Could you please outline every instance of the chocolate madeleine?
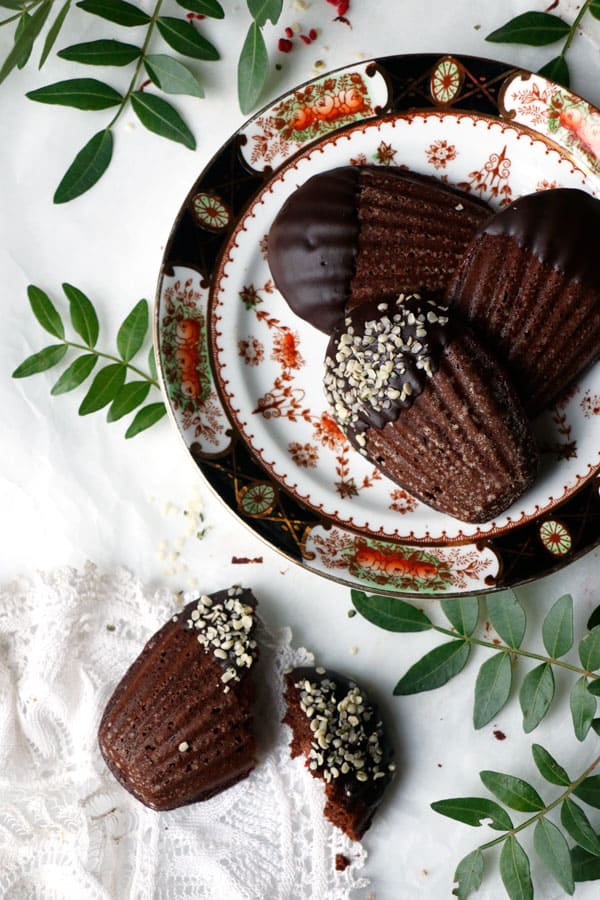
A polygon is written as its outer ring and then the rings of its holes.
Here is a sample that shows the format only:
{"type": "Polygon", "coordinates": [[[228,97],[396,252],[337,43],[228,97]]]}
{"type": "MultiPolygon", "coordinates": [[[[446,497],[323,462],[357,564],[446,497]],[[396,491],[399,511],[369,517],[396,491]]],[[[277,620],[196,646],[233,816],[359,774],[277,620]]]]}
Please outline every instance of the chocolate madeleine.
{"type": "Polygon", "coordinates": [[[533,414],[550,405],[581,371],[600,357],[600,201],[580,190],[556,189],[522,197],[491,219],[472,241],[448,288],[447,299],[470,322],[506,367],[528,411],[533,414]]]}
{"type": "Polygon", "coordinates": [[[209,595],[185,595],[187,605],[150,639],[117,686],[105,710],[99,729],[99,745],[105,761],[119,782],[145,805],[157,810],[166,810],[208,798],[246,777],[254,767],[256,747],[252,721],[255,690],[251,672],[258,653],[254,637],[256,600],[250,591],[238,586],[209,595]]]}
{"type": "Polygon", "coordinates": [[[322,668],[300,667],[287,674],[285,695],[287,710],[283,720],[292,730],[290,749],[292,758],[304,754],[310,774],[325,781],[326,804],[324,815],[353,840],[359,840],[370,825],[374,814],[395,771],[393,752],[376,707],[357,683],[339,674],[322,668]]]}
{"type": "Polygon", "coordinates": [[[268,261],[276,285],[294,312],[328,335],[346,311],[365,302],[393,298],[399,294],[430,290],[444,290],[465,249],[477,230],[493,214],[485,203],[432,178],[398,168],[379,166],[346,166],[313,176],[289,197],[274,221],[268,236],[268,261]]]}
{"type": "Polygon", "coordinates": [[[428,505],[467,522],[487,522],[502,513],[532,484],[537,470],[538,458],[531,432],[518,397],[502,368],[466,327],[449,323],[448,308],[433,298],[400,295],[395,301],[363,305],[348,315],[331,336],[326,356],[324,386],[331,411],[353,445],[391,479],[428,505]]]}

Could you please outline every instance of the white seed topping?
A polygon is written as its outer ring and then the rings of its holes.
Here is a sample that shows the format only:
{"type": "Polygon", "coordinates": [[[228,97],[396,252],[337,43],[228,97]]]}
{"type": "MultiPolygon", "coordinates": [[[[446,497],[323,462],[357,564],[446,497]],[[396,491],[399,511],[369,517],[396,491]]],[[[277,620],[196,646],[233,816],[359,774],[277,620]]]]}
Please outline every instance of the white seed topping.
{"type": "Polygon", "coordinates": [[[189,745],[187,741],[184,741],[179,744],[178,748],[179,752],[185,753],[189,748],[189,745]]]}

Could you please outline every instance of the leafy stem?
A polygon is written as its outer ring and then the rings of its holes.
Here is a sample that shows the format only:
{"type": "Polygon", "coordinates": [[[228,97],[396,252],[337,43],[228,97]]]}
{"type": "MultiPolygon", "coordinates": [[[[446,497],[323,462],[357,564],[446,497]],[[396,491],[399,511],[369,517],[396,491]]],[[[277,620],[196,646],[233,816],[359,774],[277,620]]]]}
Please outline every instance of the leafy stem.
{"type": "Polygon", "coordinates": [[[570,47],[575,36],[578,28],[582,20],[592,3],[592,0],[585,0],[575,18],[570,28],[570,30],[565,41],[561,52],[560,57],[564,59],[565,55],[570,47]]]}
{"type": "Polygon", "coordinates": [[[30,11],[41,5],[44,0],[34,0],[29,4],[25,5],[17,12],[11,16],[3,20],[0,20],[0,28],[2,26],[21,19],[30,11]]]}
{"type": "Polygon", "coordinates": [[[114,355],[99,351],[95,348],[91,352],[89,346],[65,339],[62,342],[66,347],[83,351],[88,353],[92,352],[98,359],[105,359],[111,362],[119,364],[123,366],[131,372],[137,375],[145,381],[151,386],[160,389],[159,381],[132,364],[114,355]]]}

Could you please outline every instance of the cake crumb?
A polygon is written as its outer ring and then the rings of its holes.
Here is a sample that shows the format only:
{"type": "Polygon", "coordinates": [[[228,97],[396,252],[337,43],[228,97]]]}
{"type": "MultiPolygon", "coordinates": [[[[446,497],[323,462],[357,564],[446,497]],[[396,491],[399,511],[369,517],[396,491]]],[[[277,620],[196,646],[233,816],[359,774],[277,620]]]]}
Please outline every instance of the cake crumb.
{"type": "Polygon", "coordinates": [[[353,646],[350,647],[350,652],[352,655],[356,655],[359,651],[359,649],[358,647],[353,645],[353,646]]]}
{"type": "Polygon", "coordinates": [[[337,853],[335,860],[335,865],[336,871],[343,871],[351,864],[351,860],[348,857],[341,853],[337,853]]]}
{"type": "Polygon", "coordinates": [[[502,741],[506,739],[506,735],[501,730],[497,729],[492,732],[494,736],[497,740],[502,741]]]}

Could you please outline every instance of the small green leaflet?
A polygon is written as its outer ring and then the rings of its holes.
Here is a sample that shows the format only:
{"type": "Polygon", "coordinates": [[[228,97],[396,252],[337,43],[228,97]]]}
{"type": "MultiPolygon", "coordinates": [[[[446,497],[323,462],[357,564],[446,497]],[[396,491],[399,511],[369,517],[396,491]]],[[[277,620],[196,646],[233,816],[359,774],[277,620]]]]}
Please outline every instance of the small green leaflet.
{"type": "Polygon", "coordinates": [[[484,785],[502,802],[511,808],[523,812],[537,812],[544,809],[544,802],[535,789],[526,782],[517,777],[502,773],[487,770],[480,772],[480,777],[484,785]]]}
{"type": "Polygon", "coordinates": [[[351,590],[351,596],[352,602],[356,610],[368,621],[377,626],[393,632],[418,632],[432,629],[432,624],[428,617],[420,610],[410,604],[395,598],[376,595],[367,596],[363,591],[351,590]]]}
{"type": "Polygon", "coordinates": [[[119,0],[83,0],[75,5],[87,12],[126,27],[133,27],[146,24],[150,22],[150,16],[142,10],[130,3],[119,0]]]}
{"type": "Polygon", "coordinates": [[[600,625],[596,625],[590,632],[579,644],[579,655],[583,666],[586,671],[593,672],[600,669],[600,625]]]}
{"type": "Polygon", "coordinates": [[[587,852],[600,857],[600,838],[594,831],[589,820],[583,810],[571,799],[567,798],[563,803],[561,807],[561,822],[564,828],[577,844],[584,848],[587,852]]]}
{"type": "Polygon", "coordinates": [[[470,894],[477,891],[481,885],[483,879],[484,869],[484,864],[483,855],[478,848],[470,853],[460,861],[454,875],[454,881],[457,882],[457,886],[453,893],[459,900],[466,900],[470,894]]]}
{"type": "Polygon", "coordinates": [[[263,27],[269,19],[273,24],[277,24],[282,10],[283,0],[247,0],[247,6],[254,20],[259,27],[263,27]]]}
{"type": "Polygon", "coordinates": [[[524,679],[519,694],[519,699],[523,715],[523,730],[528,733],[535,729],[546,715],[553,699],[555,691],[555,682],[551,664],[543,663],[530,671],[524,679]]]}
{"type": "Polygon", "coordinates": [[[117,334],[117,346],[119,353],[124,361],[129,362],[137,353],[141,348],[148,329],[149,314],[148,313],[148,304],[146,300],[142,299],[135,306],[123,322],[117,334]]]}
{"type": "Polygon", "coordinates": [[[600,774],[587,777],[573,792],[577,797],[593,807],[600,809],[600,774]]]}
{"type": "Polygon", "coordinates": [[[130,100],[134,111],[144,126],[149,130],[161,136],[182,144],[190,150],[196,149],[196,142],[193,135],[178,112],[166,101],[160,97],[140,91],[135,91],[131,96],[130,100]]]}
{"type": "Polygon", "coordinates": [[[63,59],[87,65],[116,66],[125,66],[141,56],[141,48],[131,44],[109,39],[102,39],[90,42],[72,45],[58,52],[57,56],[63,59]]]}
{"type": "Polygon", "coordinates": [[[79,386],[89,376],[97,361],[98,357],[94,354],[85,354],[75,359],[59,378],[51,390],[51,394],[56,396],[72,390],[79,386]]]}
{"type": "Polygon", "coordinates": [[[593,17],[600,20],[600,0],[592,0],[589,9],[593,17]]]}
{"type": "Polygon", "coordinates": [[[243,45],[238,64],[238,98],[241,111],[245,114],[249,114],[255,106],[262,92],[266,80],[268,69],[268,55],[265,43],[260,29],[256,22],[252,22],[243,45]]]}
{"type": "Polygon", "coordinates": [[[509,647],[519,648],[523,639],[526,628],[526,615],[523,609],[512,592],[508,592],[489,596],[486,600],[488,615],[492,625],[500,636],[509,647]]]}
{"type": "Polygon", "coordinates": [[[23,19],[24,24],[19,34],[15,33],[15,42],[0,69],[0,85],[15,67],[23,64],[28,59],[35,41],[41,31],[52,8],[52,2],[45,2],[31,15],[23,19]]]}
{"type": "Polygon", "coordinates": [[[600,625],[600,607],[598,605],[592,613],[587,623],[587,629],[591,631],[595,626],[600,625]]]}
{"type": "Polygon", "coordinates": [[[202,87],[193,73],[182,63],[170,56],[163,54],[154,54],[145,56],[144,65],[146,70],[153,83],[166,93],[175,94],[183,94],[201,98],[205,95],[202,87]]]}
{"type": "Polygon", "coordinates": [[[551,658],[557,659],[566,654],[573,644],[573,600],[571,595],[567,594],[558,599],[545,617],[542,627],[542,634],[545,648],[551,658]]]}
{"type": "Polygon", "coordinates": [[[107,421],[110,422],[116,421],[132,411],[143,403],[146,399],[150,390],[150,384],[145,381],[133,381],[123,385],[117,394],[111,405],[107,414],[107,421]]]}
{"type": "Polygon", "coordinates": [[[575,846],[571,851],[571,857],[575,882],[579,882],[590,881],[600,879],[600,858],[587,852],[583,848],[575,846]]]}
{"type": "Polygon", "coordinates": [[[536,765],[542,776],[550,783],[565,787],[570,785],[570,779],[565,769],[560,766],[547,750],[538,744],[532,744],[532,754],[536,765]]]}
{"type": "Polygon", "coordinates": [[[23,0],[0,0],[0,8],[4,8],[10,10],[21,11],[23,7],[23,0]]]}
{"type": "MultiPolygon", "coordinates": [[[[24,12],[18,22],[13,36],[14,44],[18,45],[20,39],[29,23],[32,18],[31,14],[28,12],[24,12]]],[[[23,45],[21,54],[17,62],[17,68],[22,69],[27,63],[30,57],[33,47],[33,42],[23,45]]]]}
{"type": "Polygon", "coordinates": [[[151,376],[154,381],[157,381],[158,375],[156,362],[156,358],[154,346],[153,345],[149,348],[148,357],[148,364],[151,376]]]}
{"type": "Polygon", "coordinates": [[[572,719],[576,737],[579,741],[583,741],[587,735],[589,731],[596,712],[597,702],[587,689],[587,679],[583,676],[575,682],[570,694],[570,704],[572,719]]]}
{"type": "Polygon", "coordinates": [[[18,378],[27,377],[47,370],[55,365],[62,360],[68,349],[65,344],[59,344],[57,345],[51,345],[32,355],[22,362],[12,373],[12,378],[18,378]]]}
{"type": "Polygon", "coordinates": [[[136,415],[133,421],[125,433],[125,437],[129,438],[133,437],[142,431],[150,427],[166,415],[166,408],[163,402],[146,405],[136,415]]]}
{"type": "Polygon", "coordinates": [[[224,11],[221,5],[215,0],[176,0],[179,6],[183,8],[199,14],[218,19],[224,19],[224,11]]]}
{"type": "Polygon", "coordinates": [[[56,204],[68,202],[89,190],[99,179],[106,170],[111,161],[113,149],[113,136],[110,130],[106,129],[95,134],[77,155],[58,186],[53,199],[56,204]]]}
{"type": "Polygon", "coordinates": [[[74,329],[82,338],[88,347],[93,348],[97,342],[99,331],[99,324],[97,315],[91,302],[87,296],[79,289],[64,282],[62,286],[65,294],[70,304],[70,309],[71,321],[74,329]]]}
{"type": "Polygon", "coordinates": [[[479,597],[458,597],[460,598],[441,601],[441,607],[444,614],[460,635],[469,636],[475,631],[479,617],[479,597]]]}
{"type": "Polygon", "coordinates": [[[600,696],[600,678],[595,678],[597,679],[592,680],[588,683],[587,688],[588,692],[595,696],[600,696]]]}
{"type": "Polygon", "coordinates": [[[538,74],[565,87],[569,87],[570,83],[570,72],[566,60],[563,56],[559,56],[552,59],[538,70],[538,74]]]}
{"type": "Polygon", "coordinates": [[[570,30],[569,24],[557,16],[541,12],[525,12],[512,19],[500,28],[487,35],[486,40],[491,42],[524,44],[534,46],[542,46],[556,42],[567,35],[570,30]]]}
{"type": "Polygon", "coordinates": [[[219,60],[219,54],[214,45],[199,33],[191,23],[177,18],[161,16],[156,20],[157,27],[161,35],[168,45],[183,55],[194,58],[211,61],[219,60]]]}
{"type": "Polygon", "coordinates": [[[454,640],[438,646],[428,653],[412,666],[394,688],[394,695],[404,695],[417,693],[437,688],[445,684],[453,677],[462,671],[470,655],[470,645],[463,640],[454,640]]]}
{"type": "Polygon", "coordinates": [[[531,880],[529,858],[514,836],[510,836],[503,845],[500,857],[500,874],[510,900],[533,900],[533,885],[531,880]]]}
{"type": "Polygon", "coordinates": [[[39,63],[38,68],[41,69],[45,62],[57,39],[71,6],[71,0],[66,0],[47,33],[39,63]]]}
{"type": "Polygon", "coordinates": [[[595,732],[597,734],[600,736],[600,718],[595,718],[592,722],[592,728],[595,732]]]}
{"type": "Polygon", "coordinates": [[[83,110],[100,110],[119,105],[123,99],[121,94],[110,86],[98,80],[89,78],[72,79],[51,84],[27,93],[27,97],[32,100],[43,103],[73,107],[83,110]]]}
{"type": "Polygon", "coordinates": [[[32,310],[39,324],[48,332],[52,335],[60,339],[64,338],[64,326],[60,315],[46,293],[39,288],[33,285],[29,285],[27,289],[28,296],[32,310]]]}
{"type": "Polygon", "coordinates": [[[512,669],[511,662],[508,652],[500,651],[494,655],[481,666],[476,680],[473,720],[475,729],[480,729],[491,721],[505,704],[510,694],[512,679],[512,669]]]}
{"type": "Polygon", "coordinates": [[[570,896],[574,893],[574,882],[569,847],[561,831],[551,822],[543,818],[538,821],[534,830],[534,845],[536,852],[546,867],[557,881],[570,896]]]}
{"type": "Polygon", "coordinates": [[[433,802],[430,807],[438,813],[468,825],[478,827],[482,825],[482,820],[490,820],[489,827],[500,831],[511,830],[513,824],[507,812],[495,801],[484,798],[456,798],[433,802]]]}
{"type": "Polygon", "coordinates": [[[108,364],[97,373],[90,387],[79,408],[79,414],[83,416],[95,412],[112,402],[123,385],[126,377],[126,368],[122,363],[108,364]]]}

